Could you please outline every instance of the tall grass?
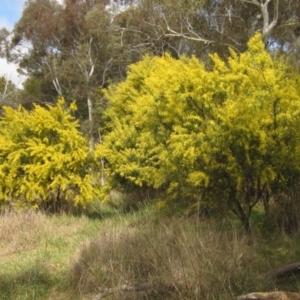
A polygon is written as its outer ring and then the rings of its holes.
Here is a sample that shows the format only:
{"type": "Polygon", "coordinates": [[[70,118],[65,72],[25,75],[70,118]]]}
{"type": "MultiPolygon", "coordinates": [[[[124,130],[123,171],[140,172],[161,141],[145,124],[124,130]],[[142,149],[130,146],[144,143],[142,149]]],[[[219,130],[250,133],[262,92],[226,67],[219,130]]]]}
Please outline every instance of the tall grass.
{"type": "Polygon", "coordinates": [[[266,272],[282,265],[298,261],[300,256],[299,233],[289,234],[278,231],[266,235],[256,229],[251,239],[243,234],[236,222],[231,220],[207,219],[192,217],[167,217],[148,207],[137,212],[126,214],[116,214],[108,219],[92,219],[82,216],[78,217],[63,215],[47,215],[40,213],[7,213],[0,216],[0,300],[28,300],[43,299],[47,300],[128,299],[187,299],[191,300],[198,299],[235,299],[237,295],[255,291],[269,291],[280,289],[299,292],[300,288],[298,278],[291,277],[284,281],[273,282],[261,276],[266,272]]]}
{"type": "MultiPolygon", "coordinates": [[[[247,290],[259,290],[268,289],[269,282],[262,282],[259,276],[264,270],[267,263],[260,262],[255,252],[255,248],[244,235],[238,233],[234,227],[225,230],[213,223],[208,225],[199,220],[191,219],[164,219],[159,220],[155,219],[133,221],[127,225],[118,223],[118,227],[110,223],[102,227],[100,236],[83,246],[79,256],[74,264],[71,274],[71,282],[80,294],[96,294],[99,289],[103,291],[103,295],[109,291],[113,299],[231,299],[247,290]],[[143,291],[138,291],[138,287],[145,287],[143,291]],[[125,291],[127,287],[132,287],[130,291],[125,291]]],[[[98,292],[100,300],[102,294],[98,292]]]]}

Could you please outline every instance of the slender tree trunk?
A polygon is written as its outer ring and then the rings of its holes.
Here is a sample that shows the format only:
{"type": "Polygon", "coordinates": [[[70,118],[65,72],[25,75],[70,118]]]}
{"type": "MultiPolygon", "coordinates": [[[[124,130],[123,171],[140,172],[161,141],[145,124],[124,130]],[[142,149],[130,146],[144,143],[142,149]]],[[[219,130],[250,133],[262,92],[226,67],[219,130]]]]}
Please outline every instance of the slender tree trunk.
{"type": "MultiPolygon", "coordinates": [[[[101,186],[104,186],[105,182],[104,164],[104,160],[102,156],[100,157],[101,169],[101,186]]],[[[100,129],[98,131],[100,144],[102,144],[102,139],[100,129]]]]}
{"type": "Polygon", "coordinates": [[[250,224],[250,218],[247,216],[246,216],[243,221],[244,227],[246,234],[250,235],[252,232],[250,224]]]}
{"type": "Polygon", "coordinates": [[[92,102],[90,96],[88,96],[87,101],[88,108],[89,122],[89,144],[90,150],[94,150],[94,146],[93,129],[93,107],[92,102]]]}
{"type": "Polygon", "coordinates": [[[246,234],[249,235],[252,233],[250,222],[250,213],[248,214],[246,214],[244,210],[239,201],[235,199],[235,204],[236,208],[233,208],[231,209],[232,211],[238,218],[242,223],[244,227],[245,231],[246,234]]]}

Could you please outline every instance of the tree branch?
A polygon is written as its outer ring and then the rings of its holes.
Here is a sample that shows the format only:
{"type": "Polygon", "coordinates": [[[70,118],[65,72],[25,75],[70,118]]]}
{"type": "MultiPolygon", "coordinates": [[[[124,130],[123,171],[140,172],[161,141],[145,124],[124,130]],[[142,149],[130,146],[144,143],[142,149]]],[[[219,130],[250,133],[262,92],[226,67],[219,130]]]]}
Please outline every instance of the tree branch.
{"type": "Polygon", "coordinates": [[[279,1],[277,0],[268,0],[264,3],[260,3],[256,0],[242,0],[242,2],[254,5],[260,8],[261,13],[263,18],[263,21],[262,36],[264,40],[271,32],[277,24],[278,23],[279,5],[279,1]],[[268,5],[272,2],[270,1],[274,1],[274,8],[273,19],[271,23],[270,24],[269,18],[270,20],[269,16],[268,5]]]}
{"type": "Polygon", "coordinates": [[[214,40],[210,40],[202,37],[197,34],[190,26],[186,26],[188,31],[191,35],[184,34],[182,29],[181,27],[181,32],[176,32],[175,30],[171,29],[167,21],[164,16],[164,18],[165,22],[167,27],[167,30],[171,33],[165,33],[164,36],[169,37],[180,37],[189,40],[197,41],[202,42],[206,45],[216,44],[232,48],[233,49],[237,52],[239,53],[240,51],[236,47],[231,44],[225,43],[221,43],[214,40]]]}
{"type": "Polygon", "coordinates": [[[91,298],[91,300],[100,300],[110,295],[115,293],[128,292],[147,291],[161,289],[169,291],[178,291],[179,289],[183,289],[187,287],[186,283],[184,282],[177,282],[175,283],[165,283],[157,284],[145,283],[131,284],[119,286],[111,288],[100,288],[98,289],[100,293],[91,298]]]}
{"type": "Polygon", "coordinates": [[[165,36],[180,37],[191,40],[203,42],[205,44],[209,44],[216,43],[212,40],[209,40],[201,37],[193,31],[191,31],[188,27],[188,31],[194,35],[195,35],[195,37],[187,35],[182,32],[182,27],[180,33],[175,31],[171,29],[165,17],[164,16],[164,20],[166,24],[167,28],[167,29],[170,33],[169,34],[167,33],[163,35],[165,36]]]}
{"type": "Polygon", "coordinates": [[[59,96],[62,96],[62,89],[55,71],[57,70],[55,70],[55,66],[54,64],[53,69],[51,66],[49,62],[46,57],[45,62],[46,66],[47,66],[52,78],[52,82],[59,96]]]}
{"type": "Polygon", "coordinates": [[[104,298],[112,294],[117,293],[124,292],[143,291],[147,291],[153,289],[153,284],[145,283],[140,283],[142,284],[124,285],[120,286],[111,288],[99,288],[100,293],[92,298],[92,300],[99,300],[104,298]]]}
{"type": "Polygon", "coordinates": [[[300,273],[300,262],[295,262],[297,263],[293,263],[270,271],[263,275],[263,277],[268,278],[275,280],[279,278],[289,276],[293,276],[297,274],[299,275],[300,273]]]}
{"type": "Polygon", "coordinates": [[[260,7],[260,3],[256,0],[242,0],[242,2],[252,4],[257,6],[260,7]]]}
{"type": "Polygon", "coordinates": [[[113,58],[110,58],[108,62],[107,62],[104,70],[102,74],[102,83],[100,87],[101,88],[103,87],[106,81],[106,75],[108,70],[110,66],[113,61],[113,58]]]}

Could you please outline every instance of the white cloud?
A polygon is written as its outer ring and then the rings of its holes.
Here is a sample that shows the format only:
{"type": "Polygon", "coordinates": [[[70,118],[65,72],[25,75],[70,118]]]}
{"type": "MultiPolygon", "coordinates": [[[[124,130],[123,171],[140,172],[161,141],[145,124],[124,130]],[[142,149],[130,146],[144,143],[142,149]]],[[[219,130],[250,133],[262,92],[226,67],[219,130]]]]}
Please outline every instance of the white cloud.
{"type": "MultiPolygon", "coordinates": [[[[25,0],[0,0],[2,2],[0,16],[0,28],[6,27],[8,30],[12,30],[14,26],[14,23],[18,21],[22,15],[22,11],[24,7],[25,0]]],[[[0,76],[3,76],[9,80],[10,80],[20,88],[22,88],[22,84],[26,78],[25,76],[21,76],[17,71],[17,65],[12,63],[8,63],[6,60],[1,58],[0,61],[0,76]]]]}
{"type": "Polygon", "coordinates": [[[2,16],[0,16],[0,28],[3,28],[4,27],[10,30],[12,29],[13,25],[13,24],[9,22],[9,21],[6,17],[2,16]]]}
{"type": "MultiPolygon", "coordinates": [[[[4,27],[12,31],[15,22],[17,22],[21,17],[24,6],[25,0],[0,0],[0,2],[4,1],[3,8],[5,7],[7,9],[0,12],[0,28],[4,27]]],[[[20,75],[17,71],[18,66],[12,63],[8,63],[5,59],[0,59],[0,76],[4,76],[18,86],[18,88],[22,88],[22,84],[27,77],[20,75]]],[[[62,5],[64,4],[64,0],[55,0],[62,5]]],[[[22,52],[26,52],[29,46],[27,45],[22,52]]]]}
{"type": "Polygon", "coordinates": [[[25,81],[26,77],[21,75],[17,72],[17,67],[15,64],[9,63],[4,59],[0,59],[0,74],[1,78],[3,76],[7,79],[12,81],[18,88],[22,88],[22,83],[25,81]]]}

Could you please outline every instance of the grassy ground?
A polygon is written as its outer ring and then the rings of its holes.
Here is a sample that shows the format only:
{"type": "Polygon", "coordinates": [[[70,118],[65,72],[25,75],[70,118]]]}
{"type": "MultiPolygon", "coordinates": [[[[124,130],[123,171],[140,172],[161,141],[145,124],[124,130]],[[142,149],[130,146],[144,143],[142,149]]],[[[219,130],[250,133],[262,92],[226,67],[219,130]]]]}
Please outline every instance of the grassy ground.
{"type": "Polygon", "coordinates": [[[266,236],[257,231],[251,239],[245,236],[239,226],[227,220],[168,217],[163,217],[158,213],[148,208],[136,213],[124,215],[118,214],[104,220],[62,215],[49,216],[39,213],[7,213],[0,217],[0,299],[24,300],[35,299],[96,299],[95,294],[100,299],[218,299],[234,299],[239,294],[258,290],[265,291],[280,289],[295,291],[300,291],[298,278],[290,278],[286,281],[272,282],[261,278],[261,274],[282,265],[300,260],[299,234],[287,235],[279,232],[266,236]]]}
{"type": "Polygon", "coordinates": [[[49,216],[39,213],[26,213],[22,214],[12,213],[8,213],[0,217],[0,283],[1,299],[23,300],[32,299],[68,299],[68,283],[66,280],[72,261],[78,253],[81,244],[88,239],[97,236],[100,225],[100,222],[83,217],[75,217],[63,215],[57,216],[49,216]]]}

